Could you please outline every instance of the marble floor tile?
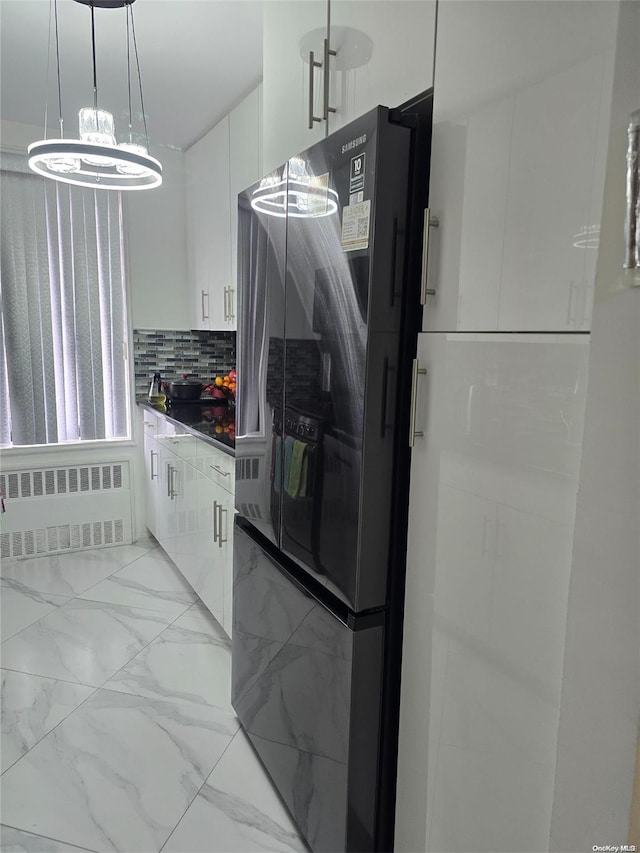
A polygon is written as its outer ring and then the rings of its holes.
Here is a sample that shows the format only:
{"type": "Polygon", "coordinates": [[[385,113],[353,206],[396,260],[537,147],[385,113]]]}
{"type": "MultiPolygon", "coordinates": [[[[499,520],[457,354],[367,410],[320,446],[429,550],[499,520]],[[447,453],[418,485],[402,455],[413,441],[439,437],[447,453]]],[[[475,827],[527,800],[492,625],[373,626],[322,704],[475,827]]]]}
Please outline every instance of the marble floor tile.
{"type": "Polygon", "coordinates": [[[73,596],[83,593],[92,586],[147,553],[150,548],[136,545],[124,545],[115,547],[36,557],[11,563],[3,563],[0,573],[4,579],[16,580],[37,591],[62,595],[73,596]]]}
{"type": "Polygon", "coordinates": [[[198,597],[171,561],[161,551],[155,550],[142,556],[132,563],[101,581],[83,593],[80,598],[155,610],[176,617],[185,611],[198,597]]]}
{"type": "Polygon", "coordinates": [[[4,642],[2,646],[2,664],[5,668],[96,687],[101,685],[127,663],[164,629],[170,621],[170,617],[154,611],[76,599],[72,600],[4,642]]]}
{"type": "Polygon", "coordinates": [[[1,642],[30,625],[68,601],[70,597],[47,593],[39,592],[28,587],[16,580],[5,579],[0,581],[0,606],[1,610],[0,637],[1,642]]]}
{"type": "Polygon", "coordinates": [[[6,824],[93,850],[154,853],[160,849],[229,744],[238,727],[236,719],[213,709],[143,698],[102,689],[97,692],[2,775],[2,816],[6,824]]]}
{"type": "Polygon", "coordinates": [[[77,853],[88,850],[88,848],[81,848],[70,844],[3,825],[0,825],[0,850],[4,853],[77,853]]]}
{"type": "Polygon", "coordinates": [[[178,627],[191,627],[204,629],[209,632],[211,636],[230,643],[230,639],[220,624],[207,607],[201,602],[196,602],[171,624],[178,627]]]}
{"type": "Polygon", "coordinates": [[[176,828],[163,849],[163,853],[229,853],[236,851],[259,853],[264,851],[306,851],[307,847],[299,835],[289,814],[271,784],[263,768],[243,732],[239,731],[176,828]]]}
{"type": "Polygon", "coordinates": [[[215,637],[208,626],[201,619],[192,617],[180,617],[107,682],[104,686],[110,689],[142,696],[206,706],[214,706],[230,714],[235,714],[230,703],[231,681],[231,652],[229,640],[215,637]],[[181,628],[177,623],[186,619],[188,624],[181,628]]]}
{"type": "Polygon", "coordinates": [[[8,670],[1,670],[0,702],[1,706],[1,744],[0,754],[1,772],[3,772],[32,747],[94,692],[94,688],[8,670]]]}

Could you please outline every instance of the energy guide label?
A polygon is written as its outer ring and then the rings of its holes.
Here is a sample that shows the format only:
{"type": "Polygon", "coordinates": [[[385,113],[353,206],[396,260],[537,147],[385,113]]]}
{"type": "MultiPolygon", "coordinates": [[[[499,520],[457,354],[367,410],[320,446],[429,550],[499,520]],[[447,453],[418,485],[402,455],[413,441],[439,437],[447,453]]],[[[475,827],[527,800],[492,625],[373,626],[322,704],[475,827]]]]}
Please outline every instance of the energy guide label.
{"type": "Polygon", "coordinates": [[[343,251],[350,251],[363,249],[367,249],[369,244],[370,210],[371,201],[367,200],[356,204],[352,204],[343,208],[342,229],[341,244],[343,251]]]}

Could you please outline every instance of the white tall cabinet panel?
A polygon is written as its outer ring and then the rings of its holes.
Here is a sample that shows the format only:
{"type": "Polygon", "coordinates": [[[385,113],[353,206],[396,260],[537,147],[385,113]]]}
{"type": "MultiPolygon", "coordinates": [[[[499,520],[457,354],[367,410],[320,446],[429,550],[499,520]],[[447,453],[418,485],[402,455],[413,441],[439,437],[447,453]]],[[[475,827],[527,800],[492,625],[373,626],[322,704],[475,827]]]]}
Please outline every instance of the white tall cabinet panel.
{"type": "Polygon", "coordinates": [[[262,85],[260,85],[229,114],[229,139],[230,228],[231,268],[228,301],[230,316],[229,327],[235,330],[237,323],[237,195],[262,177],[261,162],[261,142],[262,136],[261,117],[262,85]]]}
{"type": "Polygon", "coordinates": [[[264,164],[266,170],[272,170],[323,137],[378,105],[395,107],[432,86],[436,0],[330,0],[286,1],[264,4],[264,164]],[[310,89],[310,51],[314,53],[313,85],[310,89]],[[325,58],[325,38],[332,53],[325,58]]]}
{"type": "Polygon", "coordinates": [[[229,158],[229,117],[227,116],[186,152],[186,201],[187,255],[192,329],[229,329],[228,290],[231,283],[231,266],[229,158]]]}
{"type": "Polygon", "coordinates": [[[439,4],[434,90],[434,124],[429,208],[441,224],[431,230],[428,287],[436,293],[428,296],[423,325],[424,331],[577,331],[589,329],[603,192],[607,134],[610,110],[617,4],[612,2],[485,2],[464,0],[439,4]]]}
{"type": "Polygon", "coordinates": [[[418,360],[428,374],[420,376],[416,412],[417,439],[412,455],[410,512],[402,683],[396,849],[403,851],[538,851],[548,849],[567,606],[586,388],[588,341],[587,335],[432,333],[419,335],[418,360]]]}

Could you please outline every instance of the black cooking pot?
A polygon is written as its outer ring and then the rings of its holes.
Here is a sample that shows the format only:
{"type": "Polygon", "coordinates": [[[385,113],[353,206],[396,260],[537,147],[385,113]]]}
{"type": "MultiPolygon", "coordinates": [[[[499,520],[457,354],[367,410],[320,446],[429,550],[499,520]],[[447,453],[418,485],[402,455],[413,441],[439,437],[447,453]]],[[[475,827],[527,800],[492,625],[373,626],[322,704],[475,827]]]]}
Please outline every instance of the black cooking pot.
{"type": "Polygon", "coordinates": [[[202,383],[197,379],[183,379],[175,380],[167,382],[167,389],[170,397],[174,399],[185,400],[199,400],[203,389],[202,383]]]}

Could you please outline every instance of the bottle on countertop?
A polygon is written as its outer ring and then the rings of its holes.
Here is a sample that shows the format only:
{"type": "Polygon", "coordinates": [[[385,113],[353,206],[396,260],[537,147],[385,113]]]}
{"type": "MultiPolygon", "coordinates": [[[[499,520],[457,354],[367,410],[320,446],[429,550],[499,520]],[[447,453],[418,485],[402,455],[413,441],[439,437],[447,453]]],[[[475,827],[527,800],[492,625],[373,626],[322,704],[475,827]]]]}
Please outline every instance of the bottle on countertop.
{"type": "Polygon", "coordinates": [[[159,372],[155,372],[152,379],[149,390],[148,397],[149,402],[155,406],[164,407],[166,401],[166,394],[163,392],[162,387],[161,375],[159,372]]]}

